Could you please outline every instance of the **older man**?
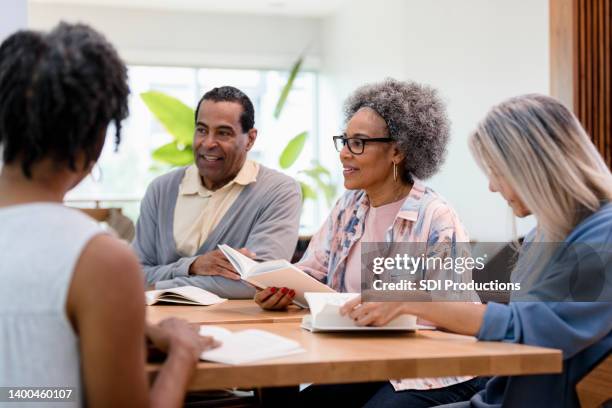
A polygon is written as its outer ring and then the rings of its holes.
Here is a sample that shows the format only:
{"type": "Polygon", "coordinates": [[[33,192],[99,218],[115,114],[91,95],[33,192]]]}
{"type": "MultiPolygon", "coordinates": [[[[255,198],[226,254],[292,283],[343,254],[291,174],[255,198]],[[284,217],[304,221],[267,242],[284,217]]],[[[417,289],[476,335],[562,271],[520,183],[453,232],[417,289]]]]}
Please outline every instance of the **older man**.
{"type": "Polygon", "coordinates": [[[297,243],[301,198],[299,184],[289,177],[246,158],[256,139],[257,131],[254,127],[254,108],[249,98],[241,91],[233,87],[225,86],[208,91],[198,103],[193,147],[196,164],[174,170],[154,180],[149,187],[142,202],[133,246],[141,261],[148,284],[160,289],[189,285],[197,286],[227,298],[252,298],[254,289],[241,281],[237,273],[217,248],[217,244],[227,244],[256,259],[266,260],[283,258],[290,259],[297,243]]]}

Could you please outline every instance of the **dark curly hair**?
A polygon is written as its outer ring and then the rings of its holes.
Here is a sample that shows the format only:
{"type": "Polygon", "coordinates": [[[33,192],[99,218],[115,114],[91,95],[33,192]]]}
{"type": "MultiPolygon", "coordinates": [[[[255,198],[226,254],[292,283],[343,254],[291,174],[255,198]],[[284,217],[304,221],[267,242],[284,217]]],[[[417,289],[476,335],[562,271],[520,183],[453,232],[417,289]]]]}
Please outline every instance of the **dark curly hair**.
{"type": "Polygon", "coordinates": [[[110,122],[114,123],[116,148],[120,142],[121,122],[128,114],[127,98],[129,93],[127,82],[127,69],[114,48],[102,35],[86,25],[61,23],[50,32],[20,31],[7,38],[0,46],[0,144],[3,148],[3,161],[8,164],[18,161],[26,178],[32,178],[32,165],[46,158],[51,158],[59,163],[66,163],[71,170],[76,171],[76,161],[78,153],[85,153],[85,168],[99,157],[105,136],[104,132],[110,122]]]}
{"type": "Polygon", "coordinates": [[[234,102],[241,105],[243,111],[240,117],[241,128],[244,134],[254,127],[254,107],[249,97],[243,91],[231,86],[224,86],[222,87],[217,87],[205,93],[198,103],[195,113],[195,121],[197,121],[200,105],[205,100],[210,100],[214,102],[234,102]]]}
{"type": "Polygon", "coordinates": [[[435,174],[444,161],[446,153],[450,127],[445,105],[434,88],[411,81],[404,82],[388,78],[382,82],[361,86],[345,102],[345,119],[347,123],[360,108],[367,107],[373,109],[385,120],[390,137],[396,141],[398,148],[405,154],[403,179],[408,181],[412,180],[411,174],[420,179],[425,179],[435,174]]]}

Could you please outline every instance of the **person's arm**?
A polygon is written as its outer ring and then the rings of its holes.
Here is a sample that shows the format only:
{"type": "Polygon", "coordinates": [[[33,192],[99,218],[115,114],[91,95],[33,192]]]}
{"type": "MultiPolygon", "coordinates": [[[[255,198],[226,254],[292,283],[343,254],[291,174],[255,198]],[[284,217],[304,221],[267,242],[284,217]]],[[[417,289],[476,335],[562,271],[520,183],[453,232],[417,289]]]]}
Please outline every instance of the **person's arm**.
{"type": "MultiPolygon", "coordinates": [[[[449,268],[440,263],[434,263],[434,267],[425,270],[424,279],[428,280],[443,281],[450,280],[456,283],[470,283],[472,279],[472,267],[465,262],[468,259],[472,258],[472,249],[467,231],[452,208],[444,202],[440,201],[433,204],[432,219],[426,242],[427,246],[426,250],[428,258],[444,260],[449,259],[455,259],[462,262],[453,264],[457,266],[449,268]]],[[[481,303],[480,298],[474,290],[445,290],[432,292],[433,301],[461,301],[481,303]]]]}
{"type": "Polygon", "coordinates": [[[151,405],[160,407],[171,406],[182,406],[184,399],[184,393],[177,393],[174,389],[178,385],[184,389],[193,370],[184,370],[181,366],[181,358],[198,361],[202,350],[215,347],[221,344],[211,337],[198,336],[199,326],[189,325],[186,321],[175,318],[168,318],[156,325],[146,324],[146,336],[155,348],[170,356],[165,360],[165,365],[156,378],[150,393],[151,405]],[[200,344],[191,344],[195,341],[200,344]]]}
{"type": "Polygon", "coordinates": [[[332,248],[331,248],[335,228],[334,223],[338,216],[340,210],[344,207],[345,195],[338,200],[327,217],[322,225],[316,233],[312,236],[308,246],[302,258],[294,265],[298,268],[320,281],[325,283],[329,270],[329,262],[332,248]]]}
{"type": "Polygon", "coordinates": [[[277,186],[269,193],[269,197],[262,207],[261,212],[248,236],[245,247],[251,251],[257,254],[257,259],[263,261],[280,259],[291,260],[297,244],[299,233],[299,227],[302,204],[301,192],[298,183],[293,180],[288,180],[277,186]]]}
{"type": "MultiPolygon", "coordinates": [[[[460,334],[476,336],[481,328],[486,306],[481,304],[458,302],[438,302],[424,301],[402,302],[367,302],[361,303],[361,297],[359,296],[345,303],[340,310],[341,315],[347,315],[354,320],[358,326],[381,326],[385,325],[398,316],[404,314],[411,314],[434,324],[438,327],[460,334]]],[[[428,299],[428,294],[422,293],[423,300],[428,299]]]]}
{"type": "Polygon", "coordinates": [[[144,291],[140,267],[137,259],[128,246],[107,235],[100,235],[93,238],[85,247],[77,263],[68,295],[67,313],[79,338],[85,399],[91,407],[112,407],[178,406],[182,404],[187,382],[203,346],[197,336],[182,332],[181,340],[169,347],[168,356],[152,389],[155,400],[150,400],[148,382],[145,370],[145,332],[144,291]]]}
{"type": "MultiPolygon", "coordinates": [[[[516,301],[506,305],[490,302],[486,305],[457,302],[404,302],[398,306],[399,312],[413,314],[431,321],[437,325],[458,333],[478,336],[479,340],[494,341],[504,341],[559,349],[563,350],[564,358],[569,358],[595,343],[612,331],[612,309],[609,302],[578,302],[574,301],[556,302],[530,302],[516,301]]],[[[341,309],[341,313],[348,314],[353,318],[359,320],[359,324],[369,324],[381,315],[369,316],[372,312],[368,303],[360,304],[359,298],[349,302],[341,309]]],[[[568,255],[567,259],[562,257],[556,269],[549,266],[547,278],[542,284],[551,285],[551,279],[570,275],[575,269],[573,262],[578,261],[568,255]]],[[[589,267],[599,268],[598,264],[583,263],[581,273],[589,276],[591,271],[584,269],[589,267]]],[[[607,264],[605,258],[602,264],[607,264]]],[[[568,288],[561,288],[562,292],[568,288]]],[[[412,295],[418,296],[419,292],[412,295]]]]}
{"type": "Polygon", "coordinates": [[[154,181],[148,188],[142,201],[138,220],[136,226],[136,235],[134,240],[132,246],[138,257],[144,273],[147,285],[154,285],[158,282],[176,278],[174,277],[188,276],[190,265],[194,262],[197,257],[185,257],[168,264],[160,264],[158,256],[159,248],[157,243],[158,229],[157,221],[158,215],[157,185],[154,181]]]}
{"type": "Polygon", "coordinates": [[[200,256],[184,257],[168,264],[160,264],[158,256],[159,249],[156,239],[158,233],[157,194],[156,186],[153,182],[148,189],[142,201],[140,214],[136,227],[136,236],[132,246],[138,257],[145,276],[147,288],[164,289],[190,285],[199,287],[212,292],[220,296],[230,298],[249,298],[253,296],[254,290],[249,286],[239,281],[239,277],[223,256],[219,256],[221,251],[213,251],[200,256]],[[219,276],[197,276],[198,271],[203,271],[207,274],[219,276]],[[219,268],[217,264],[222,264],[219,268]]]}
{"type": "MultiPolygon", "coordinates": [[[[249,233],[245,248],[256,254],[256,259],[261,260],[290,259],[295,249],[298,237],[299,222],[301,207],[301,193],[296,181],[290,180],[277,186],[269,193],[270,199],[264,203],[261,213],[249,233]]],[[[221,273],[217,276],[203,276],[198,270],[208,273],[215,272],[209,267],[200,268],[199,262],[205,262],[204,258],[220,251],[213,251],[200,257],[188,258],[192,269],[199,269],[190,271],[189,265],[185,268],[186,274],[174,272],[174,276],[156,283],[156,289],[163,289],[188,285],[197,286],[221,296],[234,299],[247,298],[252,298],[255,292],[253,287],[242,282],[238,279],[234,279],[221,273]]],[[[230,266],[226,274],[235,274],[234,268],[230,266]]],[[[225,257],[221,255],[219,260],[227,264],[225,257]]]]}
{"type": "Polygon", "coordinates": [[[482,329],[476,334],[480,340],[497,341],[503,341],[561,349],[565,358],[570,358],[587,347],[595,343],[612,331],[612,308],[610,302],[512,302],[507,305],[490,302],[484,315],[482,329]]]}

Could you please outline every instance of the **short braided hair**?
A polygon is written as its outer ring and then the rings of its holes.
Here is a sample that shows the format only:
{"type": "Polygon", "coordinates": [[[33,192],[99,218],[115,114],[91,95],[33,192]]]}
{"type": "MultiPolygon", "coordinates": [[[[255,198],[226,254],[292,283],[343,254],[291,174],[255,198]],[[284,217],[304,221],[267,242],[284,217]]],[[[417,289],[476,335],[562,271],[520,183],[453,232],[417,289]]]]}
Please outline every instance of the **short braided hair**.
{"type": "Polygon", "coordinates": [[[129,93],[127,82],[127,69],[114,48],[102,35],[86,25],[61,23],[48,33],[26,30],[20,31],[7,38],[0,46],[0,139],[4,163],[20,162],[23,173],[28,178],[32,177],[31,168],[34,163],[49,157],[58,162],[67,164],[71,170],[76,171],[76,158],[79,153],[85,153],[85,166],[98,159],[104,137],[102,133],[112,120],[115,128],[115,146],[120,144],[121,122],[128,114],[127,98],[129,93]]]}

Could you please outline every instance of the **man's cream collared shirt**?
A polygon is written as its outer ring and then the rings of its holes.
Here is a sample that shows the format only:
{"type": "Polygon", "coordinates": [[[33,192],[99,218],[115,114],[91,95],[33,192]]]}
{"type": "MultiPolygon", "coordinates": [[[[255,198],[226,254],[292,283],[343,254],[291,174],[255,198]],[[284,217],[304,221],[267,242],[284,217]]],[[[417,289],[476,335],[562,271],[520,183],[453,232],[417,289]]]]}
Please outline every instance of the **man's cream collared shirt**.
{"type": "Polygon", "coordinates": [[[208,190],[202,183],[197,167],[193,164],[187,168],[180,185],[174,215],[173,233],[178,252],[186,256],[193,256],[202,245],[236,199],[245,186],[255,181],[259,170],[259,165],[253,161],[247,160],[235,178],[224,186],[215,191],[208,190]]]}

